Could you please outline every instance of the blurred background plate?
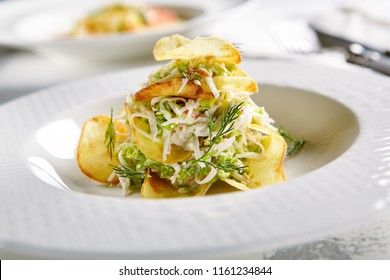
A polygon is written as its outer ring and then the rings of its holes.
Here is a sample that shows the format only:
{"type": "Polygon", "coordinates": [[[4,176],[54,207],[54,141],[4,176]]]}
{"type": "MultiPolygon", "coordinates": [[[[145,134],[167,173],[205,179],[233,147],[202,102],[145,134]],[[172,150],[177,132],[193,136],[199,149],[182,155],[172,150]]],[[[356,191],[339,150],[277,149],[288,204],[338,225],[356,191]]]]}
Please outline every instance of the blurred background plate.
{"type": "Polygon", "coordinates": [[[227,19],[233,16],[238,16],[256,7],[259,2],[251,0],[243,0],[213,1],[201,0],[188,2],[177,0],[170,1],[152,0],[146,1],[145,4],[171,8],[183,20],[177,24],[147,30],[136,33],[126,33],[106,35],[84,38],[62,38],[64,34],[68,33],[77,20],[99,9],[111,4],[139,4],[144,2],[126,0],[114,1],[110,0],[68,1],[59,0],[53,1],[43,0],[35,1],[8,1],[0,4],[0,45],[18,49],[31,50],[47,54],[63,55],[77,59],[92,60],[117,60],[125,58],[144,56],[150,55],[155,42],[160,38],[167,35],[177,33],[185,35],[216,22],[227,19]]]}

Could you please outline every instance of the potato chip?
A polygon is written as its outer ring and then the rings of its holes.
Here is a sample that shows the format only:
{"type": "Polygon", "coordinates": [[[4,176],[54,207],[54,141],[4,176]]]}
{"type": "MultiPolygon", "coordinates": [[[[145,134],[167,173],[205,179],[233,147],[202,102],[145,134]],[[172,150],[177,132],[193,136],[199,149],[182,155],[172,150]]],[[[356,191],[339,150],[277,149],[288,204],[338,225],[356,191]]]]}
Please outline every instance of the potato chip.
{"type": "Polygon", "coordinates": [[[217,180],[212,185],[208,190],[207,193],[207,195],[223,194],[227,193],[240,191],[238,189],[230,185],[223,181],[217,180]]]}
{"type": "MultiPolygon", "coordinates": [[[[258,133],[266,133],[269,135],[261,142],[264,148],[263,152],[259,158],[248,159],[246,163],[248,167],[249,171],[249,178],[250,182],[248,185],[248,187],[252,188],[279,183],[285,181],[285,176],[283,168],[283,163],[285,156],[287,145],[282,136],[272,131],[261,126],[258,131],[257,129],[258,133]]],[[[251,126],[254,127],[253,123],[251,126]]]]}
{"type": "MultiPolygon", "coordinates": [[[[155,142],[151,139],[145,136],[137,130],[141,130],[148,133],[149,128],[149,124],[140,118],[129,118],[129,123],[132,128],[133,138],[139,150],[148,158],[162,163],[171,164],[184,161],[191,157],[193,152],[184,150],[180,147],[176,145],[172,144],[171,147],[171,152],[167,156],[166,160],[163,160],[163,142],[155,142]]],[[[128,118],[131,114],[131,110],[126,103],[126,109],[128,113],[128,118]]]]}
{"type": "Polygon", "coordinates": [[[196,59],[200,57],[203,57],[207,59],[215,59],[216,61],[230,63],[239,64],[241,61],[241,56],[239,52],[230,42],[214,37],[201,38],[199,37],[187,42],[181,39],[177,40],[177,37],[171,39],[167,38],[163,38],[157,42],[153,52],[157,61],[179,59],[196,59]],[[171,47],[175,45],[183,44],[181,46],[174,48],[171,47]]]}
{"type": "MultiPolygon", "coordinates": [[[[256,81],[250,77],[246,76],[215,76],[217,77],[213,77],[213,80],[215,85],[218,90],[231,90],[239,92],[243,92],[254,93],[258,92],[258,87],[256,81]]],[[[211,91],[206,83],[202,83],[202,87],[205,92],[209,92],[211,91]]]]}
{"type": "Polygon", "coordinates": [[[96,116],[84,123],[77,150],[77,161],[80,168],[84,174],[90,178],[102,183],[114,183],[107,180],[113,171],[112,167],[109,165],[117,165],[119,164],[115,157],[111,158],[107,150],[106,144],[104,143],[105,139],[105,132],[107,127],[110,122],[110,117],[106,116],[96,116]]]}
{"type": "Polygon", "coordinates": [[[162,179],[157,175],[153,173],[151,173],[148,175],[150,176],[145,179],[143,184],[141,188],[141,197],[144,198],[163,198],[184,197],[188,197],[188,195],[179,193],[178,190],[173,187],[167,180],[163,179],[162,179]]]}
{"type": "Polygon", "coordinates": [[[243,70],[239,67],[236,67],[236,69],[232,71],[233,76],[248,76],[248,74],[243,70]]]}
{"type": "Polygon", "coordinates": [[[180,47],[191,42],[192,41],[180,35],[176,34],[171,36],[161,38],[156,44],[153,50],[153,53],[154,57],[160,57],[167,53],[168,53],[179,47],[180,47]]]}
{"type": "Polygon", "coordinates": [[[157,198],[169,198],[186,197],[201,196],[205,195],[211,184],[205,184],[200,186],[200,190],[196,193],[193,192],[189,193],[180,193],[177,189],[173,187],[169,181],[162,179],[156,174],[150,172],[148,177],[145,180],[142,186],[141,191],[141,197],[144,198],[156,199],[157,198]]]}
{"type": "Polygon", "coordinates": [[[191,98],[196,99],[196,98],[209,99],[213,98],[213,94],[210,92],[204,92],[201,86],[197,85],[192,81],[188,81],[183,88],[183,78],[176,78],[171,80],[163,82],[158,82],[150,85],[142,89],[135,94],[135,101],[138,102],[143,101],[150,100],[155,97],[164,96],[175,96],[187,98],[191,98]]]}
{"type": "Polygon", "coordinates": [[[247,187],[244,183],[240,183],[232,179],[225,179],[224,182],[235,188],[239,190],[246,191],[251,190],[251,189],[247,187]]]}

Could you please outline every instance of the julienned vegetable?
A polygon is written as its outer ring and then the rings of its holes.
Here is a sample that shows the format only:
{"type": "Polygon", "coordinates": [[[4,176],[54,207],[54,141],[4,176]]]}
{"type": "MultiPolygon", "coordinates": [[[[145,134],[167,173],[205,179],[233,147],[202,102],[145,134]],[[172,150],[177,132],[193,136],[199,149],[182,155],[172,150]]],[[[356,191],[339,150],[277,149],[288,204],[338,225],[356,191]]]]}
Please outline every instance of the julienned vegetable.
{"type": "MultiPolygon", "coordinates": [[[[81,170],[91,178],[97,180],[96,174],[100,174],[103,165],[106,173],[111,171],[107,179],[98,181],[122,187],[124,195],[140,191],[143,198],[161,198],[205,195],[214,182],[221,181],[243,191],[284,181],[283,161],[286,153],[287,144],[264,109],[258,106],[251,100],[250,95],[258,91],[256,82],[238,67],[241,57],[237,49],[230,43],[217,38],[197,38],[191,41],[179,35],[175,35],[158,41],[154,50],[155,59],[172,61],[150,75],[145,87],[134,94],[128,94],[123,109],[115,119],[111,114],[102,140],[83,130],[78,151],[78,160],[81,170]],[[105,147],[104,156],[86,157],[86,151],[96,154],[96,146],[100,151],[105,147]],[[94,148],[85,147],[85,142],[96,144],[94,148]],[[96,165],[89,163],[93,159],[96,165]]],[[[89,126],[90,120],[84,125],[89,126]]]]}

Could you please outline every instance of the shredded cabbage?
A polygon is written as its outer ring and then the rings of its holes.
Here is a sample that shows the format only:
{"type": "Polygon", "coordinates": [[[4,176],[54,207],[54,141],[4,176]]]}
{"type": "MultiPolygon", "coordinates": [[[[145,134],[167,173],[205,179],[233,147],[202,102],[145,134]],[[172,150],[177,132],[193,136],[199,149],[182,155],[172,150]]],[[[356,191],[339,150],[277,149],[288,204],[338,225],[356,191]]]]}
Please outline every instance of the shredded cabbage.
{"type": "MultiPolygon", "coordinates": [[[[210,143],[221,124],[222,113],[231,100],[227,99],[232,94],[224,94],[217,100],[211,101],[188,99],[177,97],[155,97],[150,102],[150,106],[139,106],[139,109],[130,114],[129,119],[134,124],[134,118],[141,118],[149,124],[150,131],[145,131],[134,125],[136,131],[154,141],[163,143],[162,158],[164,162],[170,153],[172,145],[176,145],[188,151],[193,151],[192,156],[185,162],[170,164],[156,162],[141,156],[134,162],[139,170],[145,170],[149,168],[154,172],[167,179],[181,192],[188,192],[193,191],[201,185],[213,182],[218,179],[225,180],[235,180],[241,182],[246,182],[245,169],[240,170],[224,171],[216,167],[228,164],[235,166],[245,166],[245,160],[257,157],[263,150],[260,137],[266,138],[266,134],[252,134],[248,126],[254,120],[266,126],[272,127],[272,121],[266,113],[255,105],[247,95],[241,95],[241,99],[233,102],[245,102],[238,116],[232,124],[234,129],[216,142],[210,150],[209,147],[210,143]],[[212,121],[214,129],[210,132],[210,121],[212,121]]],[[[127,164],[134,159],[134,151],[127,155],[121,150],[117,155],[121,164],[127,164]]],[[[129,181],[121,180],[120,183],[125,191],[129,191],[129,181]]],[[[189,81],[183,79],[183,86],[189,81]]],[[[138,150],[136,154],[142,153],[138,150]]]]}

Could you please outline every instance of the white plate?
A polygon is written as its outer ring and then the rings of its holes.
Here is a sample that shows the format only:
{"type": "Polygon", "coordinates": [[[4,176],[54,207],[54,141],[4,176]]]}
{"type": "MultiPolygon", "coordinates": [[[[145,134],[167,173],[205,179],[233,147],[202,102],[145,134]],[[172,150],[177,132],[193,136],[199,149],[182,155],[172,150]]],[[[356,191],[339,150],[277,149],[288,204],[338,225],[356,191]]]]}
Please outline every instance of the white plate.
{"type": "Polygon", "coordinates": [[[133,34],[129,33],[77,39],[58,39],[58,37],[68,32],[76,21],[89,13],[110,3],[135,3],[131,0],[122,0],[118,1],[106,0],[90,0],[86,1],[72,0],[39,0],[35,1],[9,1],[0,4],[0,45],[23,49],[27,49],[49,54],[64,55],[78,59],[97,60],[111,60],[150,55],[152,49],[156,41],[162,37],[175,33],[179,33],[184,35],[208,26],[212,23],[223,20],[228,20],[233,17],[254,9],[258,2],[251,0],[223,0],[212,1],[204,0],[190,1],[172,0],[168,1],[158,0],[150,0],[146,3],[169,7],[176,11],[180,17],[187,19],[178,24],[133,34]]]}
{"type": "Polygon", "coordinates": [[[387,212],[390,200],[390,80],[375,74],[349,72],[300,62],[250,61],[242,66],[259,82],[262,93],[255,95],[255,102],[266,106],[267,111],[292,134],[304,137],[309,143],[299,155],[286,161],[287,181],[283,184],[261,188],[252,191],[213,195],[201,198],[154,200],[142,200],[135,197],[120,197],[119,189],[106,189],[86,179],[77,168],[74,153],[80,129],[84,120],[96,114],[108,114],[111,106],[118,110],[127,91],[136,91],[152,69],[140,68],[62,85],[38,92],[0,107],[0,244],[3,249],[19,253],[56,258],[196,258],[223,257],[263,250],[307,240],[337,231],[387,212]]]}

